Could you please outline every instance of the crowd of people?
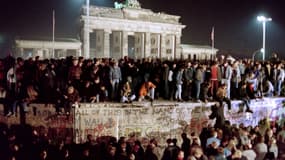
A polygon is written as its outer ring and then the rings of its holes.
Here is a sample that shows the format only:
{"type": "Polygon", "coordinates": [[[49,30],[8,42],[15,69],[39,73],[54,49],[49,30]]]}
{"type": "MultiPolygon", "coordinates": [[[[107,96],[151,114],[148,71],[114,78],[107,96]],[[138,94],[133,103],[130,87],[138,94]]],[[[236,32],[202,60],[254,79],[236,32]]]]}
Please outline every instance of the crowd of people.
{"type": "Polygon", "coordinates": [[[189,131],[181,134],[181,142],[177,143],[177,137],[167,139],[164,144],[159,144],[155,138],[139,137],[132,135],[128,137],[122,137],[117,140],[115,137],[107,136],[95,138],[91,135],[87,135],[87,139],[85,143],[79,144],[74,143],[70,134],[61,139],[57,138],[51,138],[45,129],[39,130],[28,125],[14,125],[9,128],[4,124],[0,124],[0,156],[1,160],[281,160],[285,159],[285,124],[281,125],[274,123],[269,123],[265,121],[254,127],[250,126],[238,125],[231,124],[227,120],[225,124],[222,128],[215,128],[210,126],[204,127],[200,134],[189,131]]]}
{"type": "Polygon", "coordinates": [[[149,58],[133,60],[127,57],[117,60],[104,58],[100,59],[85,59],[82,57],[68,57],[64,59],[48,59],[42,60],[38,57],[26,59],[9,57],[0,60],[0,102],[4,104],[4,111],[7,116],[15,115],[18,105],[25,112],[29,103],[48,103],[55,104],[58,113],[64,112],[69,115],[72,104],[80,103],[94,103],[107,101],[129,103],[135,100],[142,101],[147,100],[152,101],[156,99],[174,100],[179,102],[188,101],[206,102],[210,100],[214,100],[220,102],[226,101],[230,110],[230,100],[235,99],[239,99],[243,100],[248,112],[252,112],[249,107],[250,100],[259,97],[263,97],[280,96],[283,92],[283,84],[285,76],[283,63],[276,56],[265,62],[259,62],[245,59],[230,61],[223,57],[213,60],[164,60],[149,58]]]}
{"type": "MultiPolygon", "coordinates": [[[[247,112],[252,112],[250,108],[250,100],[261,97],[284,96],[283,85],[285,76],[283,63],[275,55],[270,61],[262,62],[256,62],[249,60],[243,60],[229,61],[224,57],[214,60],[205,61],[189,60],[162,60],[149,58],[136,60],[126,57],[120,60],[108,59],[85,59],[81,57],[68,57],[64,59],[47,59],[41,61],[38,57],[27,59],[9,57],[0,60],[0,101],[4,106],[4,114],[9,117],[15,115],[18,105],[24,113],[30,103],[37,103],[54,104],[59,114],[63,111],[68,115],[72,106],[77,103],[95,103],[107,101],[113,102],[130,103],[135,100],[140,101],[162,99],[181,102],[185,101],[206,102],[210,100],[219,101],[217,105],[212,106],[212,113],[210,117],[220,121],[214,111],[223,108],[223,102],[227,102],[228,109],[231,110],[231,100],[238,99],[243,100],[247,112]]],[[[257,127],[231,125],[226,119],[212,127],[205,127],[200,134],[192,133],[189,138],[185,132],[181,135],[183,142],[179,145],[176,138],[167,140],[166,145],[160,144],[154,139],[142,139],[142,137],[123,137],[118,140],[113,137],[95,140],[92,135],[88,135],[86,144],[75,144],[72,140],[72,136],[68,136],[64,139],[51,139],[46,132],[41,133],[29,126],[25,125],[8,127],[4,124],[0,124],[0,159],[19,160],[23,159],[43,160],[58,159],[71,160],[75,159],[86,160],[92,159],[107,160],[178,160],[235,159],[261,160],[266,159],[283,159],[285,140],[285,125],[270,124],[264,133],[257,127]]]]}

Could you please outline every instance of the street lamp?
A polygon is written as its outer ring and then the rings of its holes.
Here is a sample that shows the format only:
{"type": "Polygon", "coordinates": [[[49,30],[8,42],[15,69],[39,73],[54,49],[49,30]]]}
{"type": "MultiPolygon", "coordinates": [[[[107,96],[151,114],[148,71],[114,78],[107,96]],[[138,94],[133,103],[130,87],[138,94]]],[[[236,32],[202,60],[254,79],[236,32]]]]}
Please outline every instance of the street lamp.
{"type": "Polygon", "coordinates": [[[268,18],[264,16],[258,16],[257,19],[258,21],[262,22],[263,26],[263,45],[262,52],[263,54],[262,59],[264,62],[265,58],[265,38],[266,26],[266,22],[271,21],[273,20],[270,18],[268,18]]]}
{"type": "Polygon", "coordinates": [[[90,8],[90,0],[86,0],[86,8],[87,20],[88,26],[89,24],[89,20],[90,10],[89,12],[90,8]]]}
{"type": "Polygon", "coordinates": [[[90,41],[89,43],[90,39],[89,30],[90,26],[89,28],[90,22],[89,24],[90,20],[90,0],[86,0],[86,17],[87,19],[85,24],[84,25],[83,41],[83,48],[84,56],[86,59],[89,58],[90,54],[90,41]]]}

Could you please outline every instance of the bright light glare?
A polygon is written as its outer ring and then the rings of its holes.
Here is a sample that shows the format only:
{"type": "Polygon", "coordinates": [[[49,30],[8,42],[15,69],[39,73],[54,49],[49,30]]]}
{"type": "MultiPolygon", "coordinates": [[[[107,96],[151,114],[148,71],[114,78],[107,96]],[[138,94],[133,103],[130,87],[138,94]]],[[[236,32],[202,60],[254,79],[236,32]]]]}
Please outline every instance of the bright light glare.
{"type": "Polygon", "coordinates": [[[257,19],[259,21],[264,21],[265,19],[265,17],[263,16],[258,16],[257,19]]]}
{"type": "Polygon", "coordinates": [[[263,54],[265,50],[264,49],[264,48],[261,48],[260,50],[263,54]]]}
{"type": "Polygon", "coordinates": [[[263,22],[269,21],[272,21],[272,18],[267,18],[264,16],[259,16],[258,15],[257,20],[263,22]]]}

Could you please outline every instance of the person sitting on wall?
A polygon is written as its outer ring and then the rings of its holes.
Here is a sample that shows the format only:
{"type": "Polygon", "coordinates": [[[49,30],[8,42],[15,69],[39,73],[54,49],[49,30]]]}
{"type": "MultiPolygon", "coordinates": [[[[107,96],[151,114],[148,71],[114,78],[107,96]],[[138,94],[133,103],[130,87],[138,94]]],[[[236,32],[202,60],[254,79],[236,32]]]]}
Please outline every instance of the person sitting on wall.
{"type": "Polygon", "coordinates": [[[17,97],[14,101],[12,105],[12,110],[10,110],[8,114],[5,116],[11,116],[15,114],[16,116],[17,106],[21,107],[20,108],[20,112],[24,113],[28,112],[28,108],[29,104],[30,104],[36,101],[38,96],[38,92],[35,89],[33,85],[28,85],[26,86],[19,83],[19,90],[15,97],[17,97]]]}
{"type": "Polygon", "coordinates": [[[256,98],[257,88],[258,88],[257,85],[257,80],[253,72],[252,72],[250,73],[249,73],[248,77],[246,77],[245,81],[247,84],[247,92],[250,99],[254,99],[256,98]]]}
{"type": "Polygon", "coordinates": [[[217,100],[219,102],[219,106],[222,107],[223,107],[223,102],[226,102],[227,104],[228,110],[231,111],[231,101],[228,97],[227,99],[227,89],[226,84],[222,84],[220,85],[222,86],[218,87],[215,100],[217,100]]]}
{"type": "Polygon", "coordinates": [[[92,88],[91,103],[99,102],[103,102],[107,99],[108,95],[108,92],[105,86],[105,84],[104,84],[99,76],[96,76],[93,81],[91,88],[92,88]]]}
{"type": "MultiPolygon", "coordinates": [[[[246,112],[248,112],[252,113],[254,112],[250,109],[249,105],[250,107],[250,98],[247,91],[247,84],[244,82],[242,82],[239,93],[240,98],[243,102],[243,103],[246,107],[246,112]]],[[[239,113],[243,112],[244,107],[241,107],[239,111],[237,112],[239,113]]]]}
{"type": "Polygon", "coordinates": [[[122,103],[127,102],[133,102],[131,101],[135,100],[136,97],[133,90],[132,79],[133,78],[129,76],[128,75],[127,80],[123,86],[122,91],[122,96],[121,101],[122,103]]]}
{"type": "Polygon", "coordinates": [[[145,99],[145,98],[149,98],[151,102],[152,101],[154,100],[154,95],[156,86],[150,81],[145,81],[147,82],[144,82],[140,89],[139,94],[139,101],[141,101],[145,99]]]}
{"type": "Polygon", "coordinates": [[[7,91],[1,83],[0,84],[0,104],[2,104],[4,108],[4,115],[8,114],[8,110],[7,105],[8,104],[7,101],[8,103],[7,96],[7,91]]]}
{"type": "Polygon", "coordinates": [[[273,85],[268,78],[266,78],[263,83],[263,88],[262,95],[265,97],[273,97],[274,93],[274,89],[273,85]]]}
{"type": "Polygon", "coordinates": [[[67,88],[67,92],[64,95],[64,108],[66,115],[69,115],[70,113],[71,107],[74,105],[78,104],[78,103],[80,100],[79,94],[77,90],[72,86],[70,86],[67,88]]]}

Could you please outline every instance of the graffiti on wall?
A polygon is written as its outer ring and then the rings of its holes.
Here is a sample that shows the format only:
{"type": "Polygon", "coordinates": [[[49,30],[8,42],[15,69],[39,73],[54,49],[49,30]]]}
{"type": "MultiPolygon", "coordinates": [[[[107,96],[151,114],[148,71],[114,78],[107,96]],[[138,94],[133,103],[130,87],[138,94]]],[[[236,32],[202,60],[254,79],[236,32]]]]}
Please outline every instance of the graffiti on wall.
{"type": "Polygon", "coordinates": [[[196,105],[179,105],[172,103],[173,104],[151,106],[147,107],[100,107],[95,104],[87,107],[82,105],[75,110],[75,128],[77,135],[76,140],[79,142],[83,142],[88,134],[92,134],[96,136],[107,136],[111,135],[115,137],[128,136],[133,135],[141,137],[155,138],[158,140],[164,140],[169,137],[174,137],[179,138],[181,133],[185,132],[196,131],[201,130],[203,123],[207,123],[207,119],[203,112],[206,109],[199,111],[195,110],[196,105]],[[200,116],[203,114],[205,116],[200,116]]]}
{"type": "MultiPolygon", "coordinates": [[[[128,105],[108,103],[100,104],[80,104],[80,107],[76,108],[75,109],[70,116],[61,115],[57,115],[55,109],[52,105],[36,104],[31,104],[27,115],[26,116],[26,123],[36,127],[38,127],[54,137],[64,137],[74,135],[75,142],[84,142],[88,134],[91,134],[96,137],[105,136],[112,136],[117,137],[126,136],[136,136],[150,138],[155,138],[162,143],[168,138],[176,138],[179,140],[181,133],[185,132],[189,134],[193,132],[199,134],[203,127],[205,127],[210,124],[213,125],[214,120],[209,120],[208,116],[212,113],[210,107],[213,103],[170,103],[158,102],[154,105],[144,104],[140,105],[136,104],[130,104],[128,105]]],[[[244,104],[240,101],[232,101],[232,112],[228,113],[226,105],[224,111],[226,119],[230,120],[232,124],[257,125],[259,121],[268,116],[271,120],[280,120],[285,118],[285,109],[283,105],[284,98],[273,98],[275,99],[252,100],[250,106],[254,113],[252,114],[244,112],[244,104]],[[243,108],[243,112],[238,111],[243,108]]],[[[0,114],[0,121],[9,125],[20,123],[19,117],[6,117],[2,114],[0,114]]],[[[0,106],[0,113],[3,107],[0,106]]]]}

